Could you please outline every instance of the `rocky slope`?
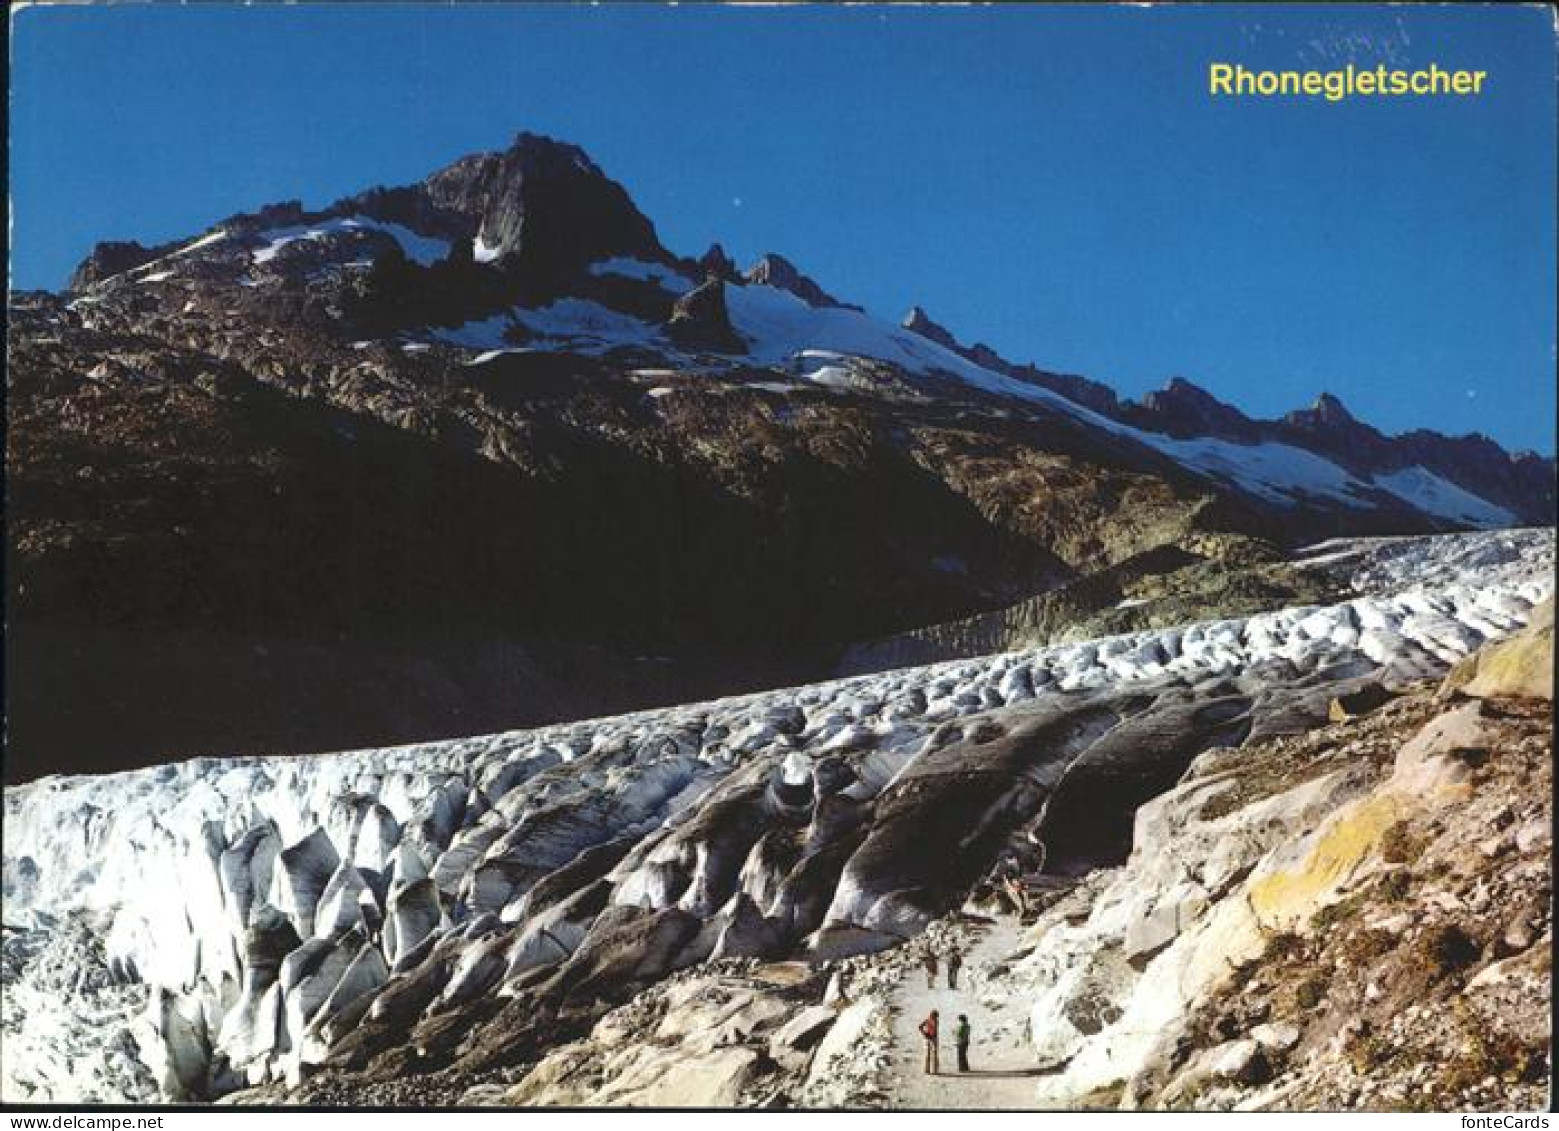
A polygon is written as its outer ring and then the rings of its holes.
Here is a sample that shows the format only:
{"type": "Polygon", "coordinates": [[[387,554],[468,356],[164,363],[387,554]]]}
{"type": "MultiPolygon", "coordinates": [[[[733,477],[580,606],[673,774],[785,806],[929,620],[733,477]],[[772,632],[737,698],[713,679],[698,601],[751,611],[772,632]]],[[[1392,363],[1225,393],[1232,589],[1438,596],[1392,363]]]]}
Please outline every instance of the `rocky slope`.
{"type": "MultiPolygon", "coordinates": [[[[1327,758],[1268,772],[1285,738],[1442,672],[1485,642],[1517,631],[1552,592],[1550,531],[1335,543],[1308,558],[1348,599],[531,731],[321,757],[204,759],[100,778],[51,778],[5,791],[2,1087],[8,1099],[419,1098],[537,1099],[570,1094],[569,1042],[625,1032],[631,1065],[575,1050],[582,1073],[620,1103],[750,1099],[770,1065],[873,1047],[886,1022],[870,1002],[830,1023],[800,1020],[830,962],[902,947],[977,892],[998,863],[1085,882],[1099,897],[1050,934],[1021,969],[1039,1048],[1067,1061],[1050,1099],[1081,1103],[1097,1093],[1146,1103],[1168,1094],[1143,1073],[1180,1062],[1161,1048],[1236,961],[1259,956],[1265,931],[1294,930],[1363,873],[1355,867],[1391,825],[1450,812],[1440,799],[1465,798],[1470,750],[1496,722],[1465,712],[1399,756],[1388,781],[1365,750],[1314,745],[1327,758]],[[711,1071],[675,1093],[661,1051],[683,1041],[711,1071]],[[666,1029],[652,1050],[630,1038],[658,1015],[666,1029]]],[[[805,1103],[849,1099],[827,1083],[857,1079],[824,1072],[805,1103]]],[[[1513,817],[1529,821],[1535,801],[1510,793],[1513,817]]]]}
{"type": "MultiPolygon", "coordinates": [[[[8,381],[11,616],[8,778],[149,764],[177,755],[319,750],[547,722],[826,677],[852,644],[994,614],[1016,631],[951,632],[928,653],[855,652],[849,670],[1029,644],[1054,614],[1011,613],[1054,589],[1188,545],[1222,571],[1222,547],[1262,542],[1272,556],[1319,537],[1551,522],[1553,462],[1506,454],[1480,438],[1379,437],[1331,400],[1279,422],[1250,422],[1177,384],[1140,406],[1122,405],[1104,385],[1012,364],[917,315],[896,326],[838,299],[777,253],[742,273],[717,244],[697,259],[669,252],[627,193],[576,147],[524,133],[505,151],[467,156],[411,185],[368,190],[314,211],[295,201],[270,205],[162,246],[104,243],[79,268],[66,295],[11,295],[8,381]],[[90,690],[68,705],[50,690],[65,681],[90,690]]],[[[1281,585],[1234,606],[1243,613],[1311,597],[1281,585]]]]}

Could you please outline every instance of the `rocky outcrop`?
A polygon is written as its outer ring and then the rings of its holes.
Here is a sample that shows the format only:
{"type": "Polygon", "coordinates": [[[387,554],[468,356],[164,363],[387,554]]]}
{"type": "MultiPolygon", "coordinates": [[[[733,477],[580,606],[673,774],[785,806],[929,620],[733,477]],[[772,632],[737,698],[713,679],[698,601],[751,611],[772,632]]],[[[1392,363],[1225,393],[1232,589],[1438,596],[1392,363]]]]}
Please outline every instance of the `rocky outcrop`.
{"type": "Polygon", "coordinates": [[[1288,560],[1274,544],[1255,539],[1201,534],[1190,528],[1177,539],[1127,556],[1109,567],[1057,585],[1011,606],[942,624],[924,626],[886,639],[855,643],[840,661],[840,675],[1121,633],[1219,615],[1244,614],[1301,603],[1325,603],[1351,592],[1351,571],[1345,562],[1326,562],[1314,567],[1288,560]]]}
{"type": "Polygon", "coordinates": [[[798,1005],[821,988],[808,982],[779,985],[765,967],[721,962],[692,975],[675,978],[604,1016],[585,1039],[556,1049],[502,1096],[505,1103],[520,1105],[721,1107],[756,1106],[775,1091],[774,1066],[788,1062],[792,1071],[805,1066],[812,1051],[834,1024],[835,1010],[823,1007],[798,1010],[798,1005]]]}
{"type": "Polygon", "coordinates": [[[1536,881],[1546,837],[1512,837],[1522,820],[1547,808],[1546,737],[1538,709],[1493,716],[1473,701],[1449,710],[1422,684],[1363,718],[1198,758],[1177,786],[1139,809],[1131,858],[1119,870],[1100,872],[1039,918],[1014,976],[1035,998],[1031,1032],[1039,1060],[1065,1061],[1065,1069],[1038,1086],[1040,1105],[1111,1102],[1133,1107],[1270,1108],[1398,1107],[1421,1095],[1436,1107],[1487,1104],[1522,1107],[1537,1097],[1546,1074],[1546,1024],[1534,1023],[1544,998],[1494,1023],[1498,1034],[1460,1052],[1454,1068],[1432,1050],[1457,1047],[1459,1029],[1491,1023],[1480,995],[1522,964],[1502,957],[1540,944],[1528,924],[1531,905],[1547,908],[1547,882],[1536,881]],[[1509,897],[1522,904],[1509,943],[1501,942],[1509,897]]]}
{"type": "Polygon", "coordinates": [[[147,248],[136,241],[106,241],[96,245],[91,253],[73,272],[68,284],[68,290],[79,293],[108,279],[148,263],[178,246],[172,243],[147,248]]]}
{"type": "Polygon", "coordinates": [[[675,343],[684,349],[708,350],[720,353],[741,353],[745,348],[745,342],[732,327],[725,299],[725,283],[717,277],[711,277],[676,300],[667,324],[667,335],[675,343]]]}
{"type": "Polygon", "coordinates": [[[1343,458],[1362,466],[1379,465],[1386,456],[1386,436],[1357,420],[1338,397],[1324,391],[1310,407],[1285,414],[1280,421],[1289,433],[1298,439],[1311,441],[1307,446],[1343,458]]]}
{"type": "Polygon", "coordinates": [[[714,278],[726,283],[739,284],[743,282],[739,269],[720,243],[716,242],[712,244],[695,263],[705,278],[714,278]]]}
{"type": "Polygon", "coordinates": [[[474,226],[478,260],[494,262],[524,277],[551,282],[583,269],[588,263],[617,256],[669,263],[651,222],[640,213],[622,187],[608,178],[578,147],[522,131],[507,151],[468,156],[429,176],[420,189],[434,206],[462,217],[474,226]]]}
{"type": "Polygon", "coordinates": [[[1175,376],[1163,389],[1146,394],[1141,401],[1129,407],[1126,415],[1134,424],[1179,438],[1201,435],[1210,435],[1245,443],[1259,442],[1261,431],[1256,422],[1237,409],[1221,401],[1189,380],[1175,376]]]}
{"type": "Polygon", "coordinates": [[[992,348],[982,343],[965,346],[945,327],[931,319],[921,307],[915,305],[900,323],[905,329],[920,335],[981,367],[1019,381],[1056,392],[1073,402],[1115,419],[1127,419],[1115,392],[1104,384],[1079,376],[1049,372],[1032,365],[1017,365],[1004,358],[992,348]]]}
{"type": "Polygon", "coordinates": [[[1481,698],[1519,697],[1552,700],[1554,660],[1553,643],[1553,603],[1551,599],[1535,609],[1526,627],[1508,639],[1482,648],[1458,664],[1447,677],[1443,690],[1481,698]]]}
{"type": "Polygon", "coordinates": [[[931,319],[919,305],[911,308],[901,323],[904,328],[955,352],[960,351],[961,347],[952,334],[944,327],[931,319]]]}
{"type": "Polygon", "coordinates": [[[789,292],[811,306],[840,308],[860,311],[860,307],[841,302],[828,294],[814,281],[800,272],[796,266],[782,256],[774,253],[767,253],[745,272],[744,278],[747,283],[774,287],[789,292]]]}

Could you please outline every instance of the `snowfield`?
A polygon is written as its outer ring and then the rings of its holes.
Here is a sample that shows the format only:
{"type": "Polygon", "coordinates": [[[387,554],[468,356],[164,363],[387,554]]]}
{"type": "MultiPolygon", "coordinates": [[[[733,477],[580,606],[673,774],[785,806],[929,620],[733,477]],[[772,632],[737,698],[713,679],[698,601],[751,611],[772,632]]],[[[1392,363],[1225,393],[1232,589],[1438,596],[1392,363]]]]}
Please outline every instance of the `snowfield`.
{"type": "Polygon", "coordinates": [[[624,716],[388,749],[303,757],[202,759],[103,777],[53,777],[4,791],[5,1003],[1,1085],[7,1099],[91,1100],[203,1097],[303,1071],[387,988],[429,976],[431,947],[456,948],[459,960],[439,959],[436,1006],[487,994],[583,945],[600,905],[663,909],[719,928],[700,953],[727,954],[759,928],[739,910],[750,900],[764,924],[809,923],[786,949],[825,958],[844,936],[878,947],[921,928],[929,915],[873,877],[871,840],[846,862],[836,887],[807,892],[762,862],[762,824],[826,788],[846,807],[877,799],[896,782],[929,771],[957,720],[1021,703],[1064,705],[1098,690],[1198,686],[1235,677],[1314,684],[1380,669],[1392,680],[1432,677],[1488,639],[1514,632],[1552,591],[1553,531],[1531,530],[1424,538],[1351,540],[1311,548],[1312,567],[1346,571],[1358,595],[1348,601],[890,672],[624,716]],[[587,909],[575,898],[533,906],[532,894],[612,846],[587,909]],[[722,820],[741,835],[734,856],[722,857],[722,820]]]}
{"type": "Polygon", "coordinates": [[[256,264],[269,263],[283,248],[300,241],[316,241],[335,235],[377,231],[393,237],[410,260],[427,267],[449,254],[448,241],[422,235],[400,224],[359,216],[353,216],[312,224],[271,230],[260,235],[265,244],[253,252],[252,261],[256,264]]]}
{"type": "Polygon", "coordinates": [[[1496,506],[1419,466],[1413,466],[1399,471],[1374,477],[1375,483],[1425,512],[1456,522],[1485,527],[1511,526],[1515,517],[1506,509],[1496,506]]]}

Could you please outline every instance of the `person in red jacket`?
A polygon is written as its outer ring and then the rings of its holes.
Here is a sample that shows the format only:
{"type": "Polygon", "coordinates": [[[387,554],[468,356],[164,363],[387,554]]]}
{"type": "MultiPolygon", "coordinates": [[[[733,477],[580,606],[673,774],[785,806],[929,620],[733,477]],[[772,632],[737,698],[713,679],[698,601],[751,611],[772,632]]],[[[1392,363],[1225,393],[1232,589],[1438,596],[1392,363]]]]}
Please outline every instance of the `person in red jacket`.
{"type": "Polygon", "coordinates": [[[920,1031],[926,1042],[924,1070],[926,1074],[939,1074],[938,1047],[939,1025],[939,1012],[933,1009],[920,1025],[920,1031]]]}

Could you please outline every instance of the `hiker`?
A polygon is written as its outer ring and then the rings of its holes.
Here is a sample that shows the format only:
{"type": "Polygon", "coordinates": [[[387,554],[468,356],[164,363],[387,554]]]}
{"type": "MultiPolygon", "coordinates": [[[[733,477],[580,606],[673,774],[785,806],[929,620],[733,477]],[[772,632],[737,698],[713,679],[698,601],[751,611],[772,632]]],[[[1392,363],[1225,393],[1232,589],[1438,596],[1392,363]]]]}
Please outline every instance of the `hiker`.
{"type": "Polygon", "coordinates": [[[957,990],[957,978],[962,962],[961,954],[956,947],[951,949],[946,961],[947,977],[947,985],[950,990],[957,990]]]}
{"type": "Polygon", "coordinates": [[[938,971],[938,961],[933,951],[927,950],[922,961],[926,974],[928,989],[934,989],[936,976],[938,971]]]}
{"type": "Polygon", "coordinates": [[[959,1015],[955,1033],[955,1041],[957,1056],[957,1068],[960,1073],[968,1073],[970,1070],[968,1062],[968,1049],[970,1041],[971,1031],[970,1025],[966,1015],[959,1015]]]}
{"type": "Polygon", "coordinates": [[[939,1074],[938,1045],[939,1017],[938,1011],[932,1010],[919,1026],[920,1031],[926,1042],[924,1070],[926,1074],[939,1074]]]}

